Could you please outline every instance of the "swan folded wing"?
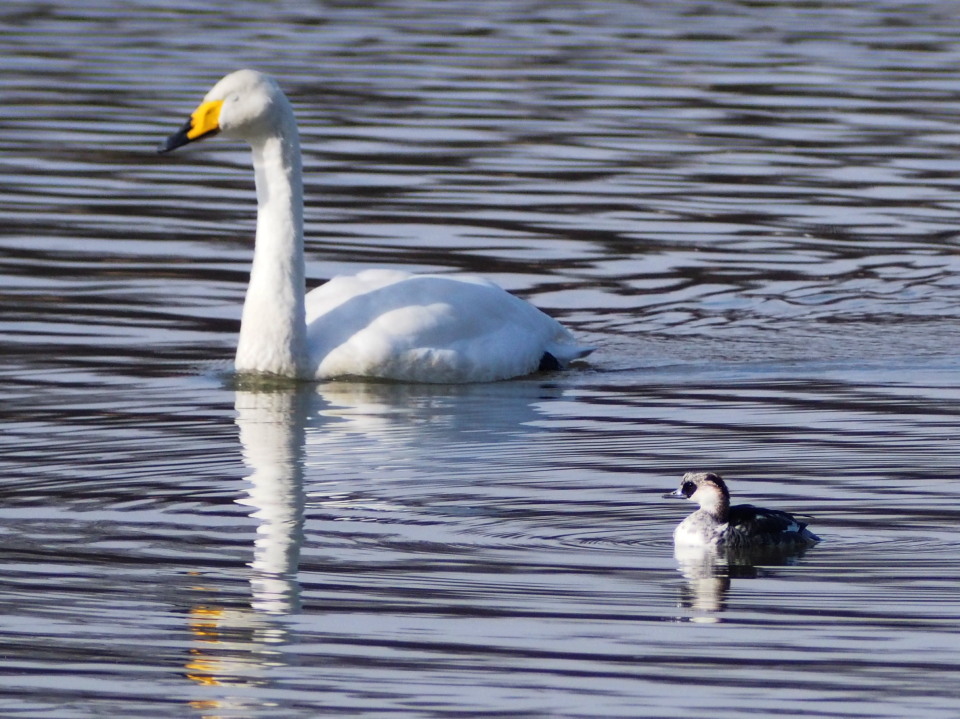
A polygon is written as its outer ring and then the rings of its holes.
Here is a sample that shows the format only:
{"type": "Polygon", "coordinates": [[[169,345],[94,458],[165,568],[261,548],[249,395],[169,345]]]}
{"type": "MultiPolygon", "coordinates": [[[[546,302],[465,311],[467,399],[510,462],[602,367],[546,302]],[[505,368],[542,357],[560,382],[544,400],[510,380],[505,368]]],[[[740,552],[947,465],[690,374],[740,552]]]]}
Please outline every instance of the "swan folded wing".
{"type": "Polygon", "coordinates": [[[487,280],[469,276],[412,275],[390,270],[370,270],[351,277],[337,277],[307,295],[307,340],[315,378],[355,375],[372,376],[408,381],[437,382],[491,381],[536,372],[545,351],[552,353],[562,364],[591,351],[576,345],[572,335],[555,320],[487,280]]]}

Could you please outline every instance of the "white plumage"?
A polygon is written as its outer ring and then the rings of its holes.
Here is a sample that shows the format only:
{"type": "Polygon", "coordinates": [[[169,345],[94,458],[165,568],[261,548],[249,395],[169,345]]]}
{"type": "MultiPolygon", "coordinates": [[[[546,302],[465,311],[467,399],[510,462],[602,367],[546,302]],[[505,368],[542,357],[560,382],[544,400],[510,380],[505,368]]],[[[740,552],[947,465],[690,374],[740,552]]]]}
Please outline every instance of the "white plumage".
{"type": "Polygon", "coordinates": [[[264,373],[310,380],[347,376],[375,377],[405,381],[450,383],[494,381],[532,373],[545,364],[563,366],[590,353],[593,348],[578,345],[569,331],[538,309],[482,278],[457,275],[415,275],[395,270],[367,270],[356,275],[337,277],[304,295],[304,276],[301,162],[297,128],[290,103],[274,80],[252,70],[240,70],[226,76],[211,89],[183,128],[160,145],[161,153],[217,133],[247,141],[252,146],[258,201],[256,243],[250,282],[245,300],[235,365],[239,372],[264,373]]]}

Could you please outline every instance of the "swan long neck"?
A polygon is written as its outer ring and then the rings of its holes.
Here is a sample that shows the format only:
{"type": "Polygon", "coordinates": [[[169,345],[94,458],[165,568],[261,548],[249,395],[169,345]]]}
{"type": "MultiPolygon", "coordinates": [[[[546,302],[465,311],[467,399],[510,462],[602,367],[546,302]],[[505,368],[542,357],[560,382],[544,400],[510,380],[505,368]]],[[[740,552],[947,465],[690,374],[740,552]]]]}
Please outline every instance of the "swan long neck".
{"type": "Polygon", "coordinates": [[[251,140],[258,201],[256,240],[251,275],[243,310],[235,367],[240,372],[259,372],[291,377],[305,377],[307,363],[305,335],[303,229],[303,201],[300,152],[297,129],[292,112],[287,105],[282,114],[282,122],[268,135],[251,140]]]}

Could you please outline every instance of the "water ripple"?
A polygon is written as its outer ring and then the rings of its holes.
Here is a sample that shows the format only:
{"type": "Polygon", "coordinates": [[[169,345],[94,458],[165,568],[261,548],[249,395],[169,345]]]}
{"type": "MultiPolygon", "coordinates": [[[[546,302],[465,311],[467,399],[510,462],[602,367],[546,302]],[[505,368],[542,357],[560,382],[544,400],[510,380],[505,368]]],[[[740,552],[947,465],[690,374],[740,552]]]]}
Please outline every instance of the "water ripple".
{"type": "Polygon", "coordinates": [[[24,716],[462,716],[558,717],[733,716],[956,717],[957,454],[951,440],[958,422],[957,114],[958,18],[951,2],[781,3],[483,2],[283,3],[85,2],[82,6],[9,0],[1,5],[0,257],[3,351],[0,628],[5,711],[24,716]],[[417,387],[348,382],[259,393],[234,385],[229,370],[249,268],[255,209],[247,150],[222,139],[172,157],[156,157],[156,141],[178,127],[212,81],[241,62],[276,74],[292,98],[301,126],[306,176],[308,285],[371,265],[484,274],[556,315],[599,349],[588,369],[488,387],[417,387]],[[823,543],[788,561],[684,563],[674,556],[671,531],[689,509],[660,499],[686,470],[721,471],[739,500],[808,514],[823,543]]]}

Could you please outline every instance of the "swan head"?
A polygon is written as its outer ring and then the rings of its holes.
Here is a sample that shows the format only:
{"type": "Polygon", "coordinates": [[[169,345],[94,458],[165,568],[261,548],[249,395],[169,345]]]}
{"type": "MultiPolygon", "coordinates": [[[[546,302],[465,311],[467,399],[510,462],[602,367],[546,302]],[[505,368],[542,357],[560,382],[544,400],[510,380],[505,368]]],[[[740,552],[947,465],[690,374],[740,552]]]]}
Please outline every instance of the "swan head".
{"type": "Polygon", "coordinates": [[[285,125],[285,118],[293,116],[288,100],[274,79],[255,70],[243,69],[228,74],[213,86],[181,129],[162,142],[158,148],[159,153],[168,152],[189,143],[219,134],[251,142],[278,133],[285,125]]]}

